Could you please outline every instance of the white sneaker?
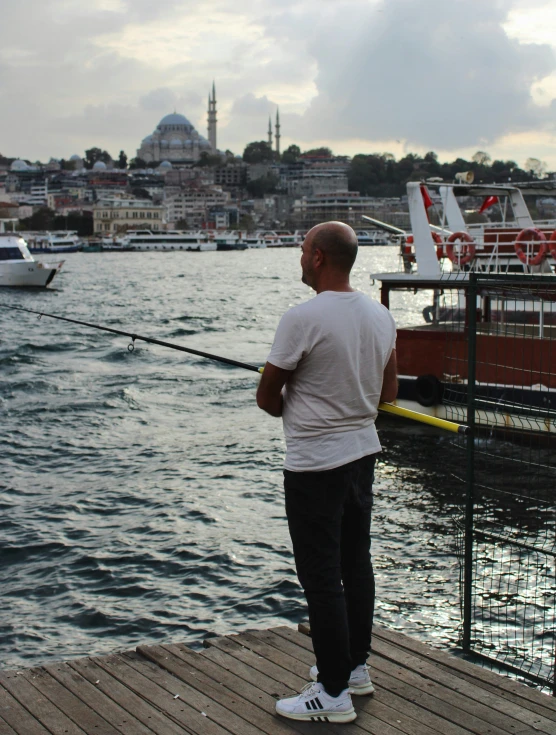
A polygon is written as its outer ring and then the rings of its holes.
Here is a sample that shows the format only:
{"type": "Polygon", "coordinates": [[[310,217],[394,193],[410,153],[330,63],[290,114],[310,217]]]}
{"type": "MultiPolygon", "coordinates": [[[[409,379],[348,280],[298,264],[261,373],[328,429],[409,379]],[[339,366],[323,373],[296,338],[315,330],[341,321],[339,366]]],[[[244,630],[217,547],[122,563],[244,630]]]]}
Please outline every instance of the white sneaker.
{"type": "Polygon", "coordinates": [[[289,698],[276,701],[276,712],[280,715],[292,719],[306,721],[347,723],[355,720],[357,715],[353,707],[348,688],[342,691],[338,697],[332,697],[327,694],[321,683],[308,683],[299,695],[289,698]]]}
{"type": "MultiPolygon", "coordinates": [[[[372,683],[367,665],[365,664],[356,667],[351,673],[348,683],[350,694],[359,695],[370,695],[374,693],[375,689],[372,683]]],[[[317,681],[318,677],[318,667],[315,665],[310,668],[310,676],[313,681],[317,681]]]]}

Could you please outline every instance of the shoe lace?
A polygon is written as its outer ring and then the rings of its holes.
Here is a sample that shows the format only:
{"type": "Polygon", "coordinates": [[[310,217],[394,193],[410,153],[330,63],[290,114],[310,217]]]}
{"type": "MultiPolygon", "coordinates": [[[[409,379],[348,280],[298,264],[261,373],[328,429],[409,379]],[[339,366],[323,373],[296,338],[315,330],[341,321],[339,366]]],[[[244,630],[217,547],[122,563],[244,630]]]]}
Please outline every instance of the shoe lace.
{"type": "Polygon", "coordinates": [[[300,694],[304,696],[309,696],[313,694],[318,694],[321,690],[318,682],[309,682],[302,689],[300,694]]]}

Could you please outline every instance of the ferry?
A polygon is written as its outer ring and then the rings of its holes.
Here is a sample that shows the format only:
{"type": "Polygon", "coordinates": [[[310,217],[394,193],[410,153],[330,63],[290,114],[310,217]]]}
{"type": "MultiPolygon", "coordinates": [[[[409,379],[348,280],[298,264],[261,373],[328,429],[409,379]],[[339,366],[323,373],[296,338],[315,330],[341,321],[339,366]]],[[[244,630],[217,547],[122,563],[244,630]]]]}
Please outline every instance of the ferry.
{"type": "Polygon", "coordinates": [[[217,244],[207,231],[186,231],[170,230],[166,231],[136,230],[130,230],[118,240],[122,249],[128,248],[138,251],[173,251],[177,250],[188,251],[212,251],[217,249],[217,244]]]}
{"type": "Polygon", "coordinates": [[[412,234],[402,245],[402,267],[398,273],[375,273],[370,278],[381,282],[381,302],[389,308],[391,294],[397,291],[426,291],[434,293],[432,305],[425,308],[422,323],[397,329],[399,393],[395,404],[435,416],[465,423],[468,370],[467,358],[470,273],[495,274],[509,279],[526,274],[547,283],[541,298],[528,297],[522,278],[509,295],[493,290],[476,296],[478,360],[476,366],[476,393],[482,404],[475,421],[490,427],[496,424],[515,431],[556,434],[556,374],[551,357],[556,336],[556,278],[556,231],[547,236],[534,226],[521,191],[515,187],[461,186],[440,184],[439,191],[444,213],[440,227],[430,225],[425,204],[424,183],[408,182],[407,189],[412,234]],[[455,198],[459,196],[507,196],[513,209],[517,231],[510,246],[504,238],[492,237],[488,226],[471,234],[455,198]]]}
{"type": "Polygon", "coordinates": [[[50,264],[35,261],[25,241],[20,235],[11,234],[0,234],[0,287],[24,287],[43,288],[49,285],[62,267],[64,261],[50,264]]]}
{"type": "Polygon", "coordinates": [[[45,232],[34,232],[22,233],[22,236],[26,239],[29,249],[33,253],[65,253],[78,252],[83,247],[76,231],[47,231],[45,232]]]}

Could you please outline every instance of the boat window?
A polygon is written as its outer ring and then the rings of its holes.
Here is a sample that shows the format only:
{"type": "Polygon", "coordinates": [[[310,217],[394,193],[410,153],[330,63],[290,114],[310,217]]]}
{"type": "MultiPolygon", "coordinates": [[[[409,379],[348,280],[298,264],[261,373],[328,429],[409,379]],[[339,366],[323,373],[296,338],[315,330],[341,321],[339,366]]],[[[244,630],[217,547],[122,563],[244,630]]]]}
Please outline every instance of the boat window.
{"type": "Polygon", "coordinates": [[[0,260],[25,260],[24,256],[20,250],[16,247],[4,247],[0,249],[0,260]]]}

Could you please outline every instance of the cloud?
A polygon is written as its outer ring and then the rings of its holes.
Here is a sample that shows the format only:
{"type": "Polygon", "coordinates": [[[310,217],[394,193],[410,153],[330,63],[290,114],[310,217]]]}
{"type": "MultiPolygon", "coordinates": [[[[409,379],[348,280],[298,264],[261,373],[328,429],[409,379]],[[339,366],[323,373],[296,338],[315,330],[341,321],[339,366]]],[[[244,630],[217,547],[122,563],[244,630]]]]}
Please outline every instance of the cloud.
{"type": "Polygon", "coordinates": [[[410,144],[432,148],[456,149],[470,145],[487,145],[502,135],[542,126],[548,123],[547,115],[532,102],[530,90],[535,81],[551,73],[556,67],[554,52],[548,45],[522,44],[508,37],[502,28],[510,3],[486,3],[476,0],[446,4],[443,0],[389,0],[378,14],[376,6],[365,9],[360,2],[347,2],[331,13],[327,23],[321,25],[311,42],[311,49],[318,65],[317,94],[302,120],[302,127],[323,138],[404,139],[410,144]],[[352,22],[357,13],[358,23],[352,22]]]}
{"type": "Polygon", "coordinates": [[[96,144],[133,155],[142,138],[152,131],[162,116],[174,109],[185,114],[203,135],[206,130],[206,96],[214,78],[218,90],[219,146],[241,152],[248,141],[265,139],[269,116],[280,105],[283,143],[327,144],[339,152],[413,149],[451,152],[496,146],[498,140],[534,140],[534,133],[550,136],[555,121],[556,62],[550,33],[541,34],[543,12],[553,5],[547,0],[453,0],[260,0],[88,0],[5,0],[0,28],[0,137],[3,153],[33,157],[65,156],[96,144]],[[550,43],[529,43],[537,37],[550,43]]]}

